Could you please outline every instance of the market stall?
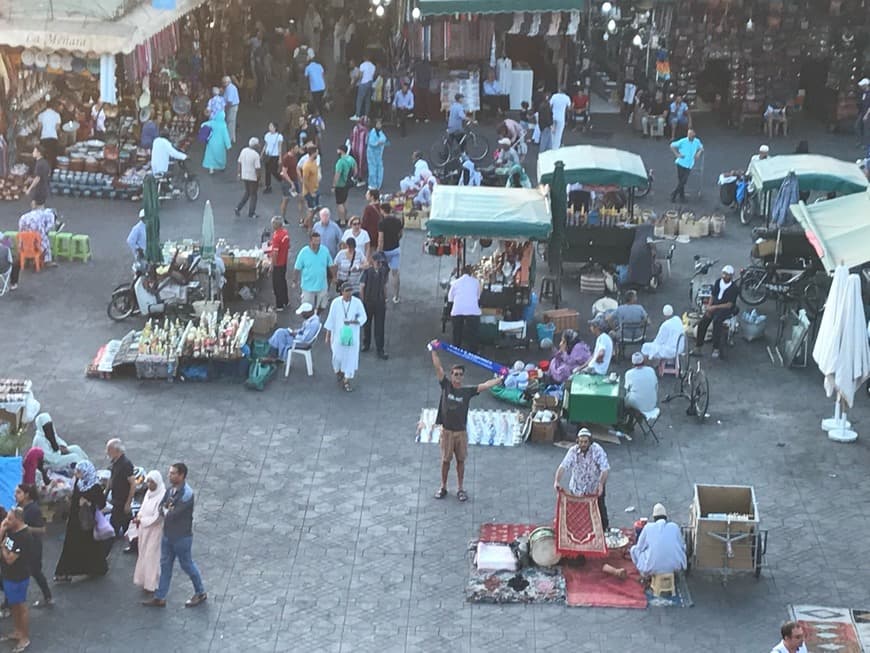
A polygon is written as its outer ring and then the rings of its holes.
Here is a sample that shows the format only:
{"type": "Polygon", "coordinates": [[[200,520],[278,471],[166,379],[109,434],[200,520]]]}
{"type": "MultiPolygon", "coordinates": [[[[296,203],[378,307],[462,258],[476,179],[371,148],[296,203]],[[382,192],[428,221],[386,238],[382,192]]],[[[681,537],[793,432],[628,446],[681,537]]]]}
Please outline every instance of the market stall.
{"type": "Polygon", "coordinates": [[[801,202],[790,206],[790,211],[804,230],[805,234],[828,273],[832,274],[837,265],[844,265],[849,268],[861,266],[870,261],[870,191],[810,205],[801,202]]]}
{"type": "MultiPolygon", "coordinates": [[[[427,225],[428,238],[426,248],[430,254],[448,254],[456,257],[451,279],[460,277],[464,265],[469,264],[469,255],[480,250],[481,254],[472,267],[483,288],[480,299],[482,336],[489,330],[493,341],[508,330],[519,330],[524,341],[526,337],[526,313],[531,301],[531,290],[534,284],[535,258],[533,241],[545,241],[551,233],[551,218],[549,204],[545,195],[538,189],[505,189],[499,188],[438,186],[433,193],[431,210],[427,225]],[[466,245],[469,239],[475,241],[470,250],[466,245]],[[495,244],[491,253],[483,253],[495,244]],[[505,327],[514,322],[512,329],[505,327]]],[[[449,319],[451,306],[445,296],[443,324],[449,319]]]]}
{"type": "Polygon", "coordinates": [[[749,187],[750,197],[745,209],[752,212],[743,222],[747,224],[753,216],[762,216],[767,224],[771,221],[772,200],[789,174],[793,172],[796,176],[800,193],[835,193],[841,196],[860,192],[868,187],[868,181],[860,169],[854,162],[844,161],[827,156],[808,154],[796,154],[771,157],[763,160],[756,160],[751,163],[748,170],[750,177],[749,187]]]}

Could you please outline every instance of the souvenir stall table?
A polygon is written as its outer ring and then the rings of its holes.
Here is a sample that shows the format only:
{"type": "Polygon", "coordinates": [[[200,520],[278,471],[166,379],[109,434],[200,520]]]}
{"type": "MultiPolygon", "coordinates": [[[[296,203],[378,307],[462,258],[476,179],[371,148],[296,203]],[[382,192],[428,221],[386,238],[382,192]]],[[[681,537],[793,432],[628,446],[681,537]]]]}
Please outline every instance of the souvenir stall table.
{"type": "Polygon", "coordinates": [[[271,259],[262,248],[245,248],[228,244],[222,239],[217,242],[217,248],[225,267],[226,284],[224,290],[224,295],[227,299],[235,297],[243,286],[256,287],[262,277],[266,276],[271,269],[271,259]]]}
{"type": "MultiPolygon", "coordinates": [[[[481,315],[480,342],[495,342],[505,335],[511,340],[526,343],[535,269],[534,241],[546,241],[552,228],[548,199],[537,189],[506,189],[502,188],[437,186],[433,193],[431,211],[426,226],[428,237],[425,248],[432,255],[455,255],[455,262],[450,281],[461,276],[463,267],[468,263],[467,239],[475,239],[472,251],[489,249],[498,240],[497,246],[491,254],[482,255],[473,267],[483,289],[480,299],[481,315]]],[[[442,328],[446,328],[452,306],[445,293],[445,303],[442,315],[442,328]]]]}
{"type": "Polygon", "coordinates": [[[12,455],[21,443],[18,440],[21,429],[35,419],[40,409],[40,403],[34,398],[31,380],[4,378],[0,380],[0,441],[6,443],[11,450],[3,453],[7,455],[12,455]]]}

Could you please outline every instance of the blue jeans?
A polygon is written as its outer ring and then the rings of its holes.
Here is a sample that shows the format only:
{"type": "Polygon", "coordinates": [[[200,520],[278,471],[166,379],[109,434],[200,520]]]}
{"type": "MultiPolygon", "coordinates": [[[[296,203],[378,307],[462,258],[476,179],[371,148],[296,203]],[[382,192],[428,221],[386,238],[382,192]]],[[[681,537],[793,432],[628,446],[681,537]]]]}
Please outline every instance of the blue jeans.
{"type": "Polygon", "coordinates": [[[161,571],[159,585],[154,597],[161,600],[165,600],[168,593],[172,577],[174,563],[177,558],[182,569],[190,578],[193,584],[195,594],[200,594],[205,592],[199,569],[192,559],[192,536],[183,537],[171,540],[164,535],[161,546],[161,571]]]}
{"type": "Polygon", "coordinates": [[[372,89],[372,82],[358,85],[355,107],[355,115],[360,116],[366,116],[369,114],[372,89]]]}

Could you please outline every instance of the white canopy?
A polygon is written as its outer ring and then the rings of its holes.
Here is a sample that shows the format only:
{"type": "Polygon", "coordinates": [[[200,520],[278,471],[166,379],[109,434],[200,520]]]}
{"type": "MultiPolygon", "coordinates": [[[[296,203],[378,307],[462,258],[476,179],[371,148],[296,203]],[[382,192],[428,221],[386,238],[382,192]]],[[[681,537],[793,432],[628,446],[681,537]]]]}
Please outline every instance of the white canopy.
{"type": "Polygon", "coordinates": [[[804,230],[808,239],[829,272],[841,264],[851,268],[870,261],[870,191],[822,202],[806,205],[802,202],[791,205],[790,210],[804,230]]]}

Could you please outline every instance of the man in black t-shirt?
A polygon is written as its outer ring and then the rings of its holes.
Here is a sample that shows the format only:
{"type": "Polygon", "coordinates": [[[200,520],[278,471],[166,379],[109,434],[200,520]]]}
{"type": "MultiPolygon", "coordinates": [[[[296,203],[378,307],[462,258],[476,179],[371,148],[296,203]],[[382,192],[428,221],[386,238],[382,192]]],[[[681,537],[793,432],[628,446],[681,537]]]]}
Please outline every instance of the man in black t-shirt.
{"type": "Polygon", "coordinates": [[[467,501],[468,496],[463,487],[465,463],[467,456],[467,418],[470,399],[503,382],[503,378],[499,377],[474,386],[462,386],[466,367],[462,365],[455,365],[451,367],[449,379],[444,371],[436,349],[438,343],[434,339],[429,345],[436,374],[441,390],[441,394],[436,422],[441,428],[440,444],[441,458],[441,484],[434,496],[440,500],[447,495],[447,482],[451,460],[455,455],[456,461],[458,490],[457,497],[461,502],[467,501]]]}
{"type": "Polygon", "coordinates": [[[735,271],[732,265],[725,265],[722,270],[721,277],[714,282],[710,298],[705,307],[705,312],[697,327],[697,334],[695,347],[689,354],[693,356],[701,356],[708,328],[712,323],[712,354],[713,358],[724,358],[723,337],[723,331],[728,328],[724,325],[726,320],[738,313],[737,302],[739,292],[738,285],[733,279],[735,271]]]}
{"type": "Polygon", "coordinates": [[[43,538],[46,532],[45,522],[38,503],[38,492],[34,484],[19,484],[15,491],[15,499],[22,511],[22,517],[31,535],[33,545],[31,553],[31,577],[35,579],[43,595],[43,600],[34,602],[33,607],[42,608],[54,605],[51,591],[42,569],[43,538]]]}
{"type": "Polygon", "coordinates": [[[393,303],[399,303],[400,281],[399,277],[400,257],[400,242],[403,235],[404,222],[392,213],[382,218],[378,226],[379,233],[378,242],[378,249],[383,252],[386,257],[386,261],[391,273],[394,283],[393,303]]]}
{"type": "MultiPolygon", "coordinates": [[[[117,536],[122,536],[128,527],[132,516],[132,502],[135,491],[136,481],[134,473],[134,467],[125,454],[124,446],[120,439],[114,438],[106,442],[106,454],[112,461],[109,487],[111,494],[112,513],[110,518],[110,522],[117,536]]],[[[107,546],[111,547],[112,539],[107,546]]]]}
{"type": "Polygon", "coordinates": [[[537,122],[540,133],[539,152],[544,152],[552,148],[553,132],[554,121],[553,116],[553,112],[550,103],[551,94],[545,91],[537,108],[537,122]]]}
{"type": "Polygon", "coordinates": [[[45,158],[45,151],[43,146],[37,145],[33,151],[33,156],[35,160],[33,180],[27,190],[30,199],[38,205],[44,205],[46,202],[50,193],[51,163],[45,158]]]}
{"type": "Polygon", "coordinates": [[[0,569],[5,597],[12,611],[14,630],[7,638],[18,641],[15,651],[22,651],[30,644],[27,601],[27,593],[31,570],[32,538],[28,528],[23,519],[22,509],[16,507],[9,512],[0,526],[0,569]]]}

